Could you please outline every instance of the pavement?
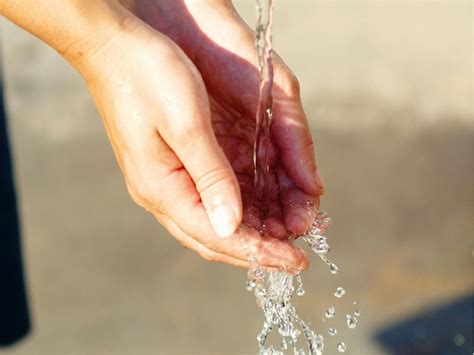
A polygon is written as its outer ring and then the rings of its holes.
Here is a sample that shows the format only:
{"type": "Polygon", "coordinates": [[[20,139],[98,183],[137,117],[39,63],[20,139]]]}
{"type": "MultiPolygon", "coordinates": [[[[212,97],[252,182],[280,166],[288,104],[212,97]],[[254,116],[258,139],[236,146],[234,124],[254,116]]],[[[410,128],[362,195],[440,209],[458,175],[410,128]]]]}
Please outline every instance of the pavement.
{"type": "MultiPolygon", "coordinates": [[[[344,339],[350,355],[392,354],[375,336],[391,327],[473,294],[473,130],[473,4],[469,1],[280,1],[276,1],[274,46],[300,79],[303,99],[315,140],[319,165],[328,188],[321,207],[335,220],[329,234],[332,250],[330,254],[341,270],[336,278],[313,256],[311,269],[303,275],[306,295],[296,301],[300,312],[318,330],[325,332],[329,324],[321,321],[325,308],[335,304],[340,312],[353,309],[356,300],[361,313],[358,329],[344,330],[344,319],[338,316],[332,324],[340,329],[338,340],[344,339]],[[337,286],[343,286],[348,292],[338,303],[332,295],[337,286]]],[[[263,320],[252,295],[245,290],[246,271],[207,262],[175,242],[161,226],[130,200],[103,128],[80,77],[51,49],[2,19],[5,78],[23,229],[28,286],[34,325],[33,333],[17,346],[0,350],[1,355],[152,355],[256,354],[256,338],[263,320]]],[[[235,1],[246,20],[253,24],[253,1],[235,1]]],[[[464,330],[440,325],[441,333],[454,338],[464,330]]],[[[328,341],[326,355],[337,354],[335,338],[328,341]]],[[[456,346],[460,354],[472,354],[467,343],[456,346]]],[[[464,316],[472,318],[472,306],[464,316]]]]}

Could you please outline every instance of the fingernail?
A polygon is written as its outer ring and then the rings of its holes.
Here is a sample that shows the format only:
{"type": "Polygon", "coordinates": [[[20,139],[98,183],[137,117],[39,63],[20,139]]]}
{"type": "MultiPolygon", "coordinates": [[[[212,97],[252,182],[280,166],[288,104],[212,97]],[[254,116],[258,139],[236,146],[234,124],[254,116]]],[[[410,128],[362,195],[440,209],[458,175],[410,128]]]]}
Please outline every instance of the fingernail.
{"type": "Polygon", "coordinates": [[[219,237],[224,238],[230,237],[235,231],[237,227],[236,224],[236,216],[231,208],[227,208],[223,205],[219,205],[212,209],[209,215],[210,221],[212,225],[214,230],[219,237]]]}

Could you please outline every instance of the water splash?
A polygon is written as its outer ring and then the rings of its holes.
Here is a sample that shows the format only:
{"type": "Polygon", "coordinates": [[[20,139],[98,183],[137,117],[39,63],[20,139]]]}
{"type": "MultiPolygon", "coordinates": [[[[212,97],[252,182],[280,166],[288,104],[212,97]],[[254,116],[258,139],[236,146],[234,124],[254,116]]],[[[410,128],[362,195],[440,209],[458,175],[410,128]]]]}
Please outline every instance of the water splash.
{"type": "Polygon", "coordinates": [[[346,323],[348,327],[348,328],[352,329],[356,328],[358,324],[358,318],[352,315],[348,314],[346,316],[346,323]]]}
{"type": "Polygon", "coordinates": [[[332,306],[328,308],[325,313],[325,317],[329,319],[335,317],[336,313],[335,307],[332,306]]]}
{"type": "Polygon", "coordinates": [[[344,342],[340,342],[337,346],[337,350],[341,353],[344,353],[347,349],[347,347],[344,342]]]}
{"type": "Polygon", "coordinates": [[[342,298],[345,294],[346,292],[344,288],[340,287],[339,286],[336,290],[336,293],[335,291],[334,296],[338,298],[342,298]]]}
{"type": "MultiPolygon", "coordinates": [[[[254,292],[259,306],[264,312],[265,320],[261,331],[257,338],[260,355],[283,355],[288,348],[295,355],[304,355],[306,347],[309,355],[321,355],[324,349],[324,337],[320,334],[314,332],[297,313],[291,301],[294,293],[298,296],[303,296],[305,292],[300,274],[295,274],[287,271],[275,271],[267,272],[255,263],[255,259],[250,254],[249,259],[251,266],[248,273],[247,290],[254,292]],[[268,335],[275,329],[281,337],[279,346],[266,345],[268,335]],[[305,343],[299,342],[300,335],[304,335],[305,343]]],[[[253,156],[254,164],[254,204],[260,212],[262,220],[267,216],[269,208],[269,185],[270,169],[269,164],[271,147],[270,134],[273,111],[273,98],[272,93],[273,83],[272,38],[271,34],[273,18],[273,0],[256,0],[257,18],[257,23],[255,31],[255,39],[258,58],[258,66],[260,75],[256,122],[255,140],[253,156]]],[[[303,235],[299,236],[309,247],[316,254],[327,264],[332,274],[338,274],[339,268],[326,256],[330,249],[325,234],[332,221],[325,212],[318,212],[310,229],[303,235]]],[[[335,307],[330,307],[326,313],[327,318],[335,318],[335,307]]],[[[341,298],[346,291],[339,287],[336,291],[336,297],[341,298]]],[[[346,348],[344,343],[338,343],[338,351],[343,352],[346,348]]],[[[338,333],[334,327],[327,330],[332,337],[338,333]]],[[[265,233],[265,226],[262,222],[261,234],[265,233]]]]}
{"type": "MultiPolygon", "coordinates": [[[[303,296],[305,292],[303,286],[301,275],[282,271],[274,271],[268,272],[254,263],[248,273],[248,279],[246,287],[249,291],[253,291],[256,297],[258,306],[263,310],[265,318],[263,327],[257,339],[260,350],[259,354],[283,354],[288,348],[292,350],[294,354],[305,354],[305,347],[309,355],[321,355],[324,348],[324,336],[313,331],[310,327],[297,313],[292,301],[293,293],[299,296],[303,296]],[[275,329],[281,337],[280,349],[276,349],[274,345],[266,346],[268,335],[275,329]],[[300,345],[299,339],[302,334],[305,342],[300,345]]],[[[325,260],[329,260],[326,255],[330,250],[326,237],[321,233],[325,233],[330,223],[326,213],[319,212],[311,228],[301,237],[318,256],[325,260]]],[[[334,318],[336,313],[335,307],[330,307],[326,313],[326,318],[334,318]]],[[[329,265],[336,265],[329,261],[329,265]]]]}
{"type": "Polygon", "coordinates": [[[297,285],[296,292],[297,296],[303,296],[305,293],[305,291],[303,287],[302,279],[300,274],[297,274],[295,277],[297,285]]]}
{"type": "MultiPolygon", "coordinates": [[[[301,346],[307,346],[309,350],[309,354],[320,355],[324,347],[324,340],[323,336],[312,331],[309,326],[298,315],[294,306],[291,301],[295,289],[293,280],[297,277],[284,272],[276,271],[274,272],[264,272],[262,276],[255,278],[256,285],[254,292],[257,299],[257,303],[264,313],[265,319],[263,327],[257,338],[260,354],[282,354],[284,350],[288,349],[288,345],[294,353],[298,353],[305,354],[305,350],[298,346],[299,335],[303,334],[307,342],[301,346]],[[281,338],[281,351],[276,349],[272,346],[266,347],[266,341],[268,336],[273,329],[277,330],[281,338]]],[[[259,272],[251,271],[253,278],[259,272]]],[[[258,270],[258,267],[253,270],[258,270]]]]}

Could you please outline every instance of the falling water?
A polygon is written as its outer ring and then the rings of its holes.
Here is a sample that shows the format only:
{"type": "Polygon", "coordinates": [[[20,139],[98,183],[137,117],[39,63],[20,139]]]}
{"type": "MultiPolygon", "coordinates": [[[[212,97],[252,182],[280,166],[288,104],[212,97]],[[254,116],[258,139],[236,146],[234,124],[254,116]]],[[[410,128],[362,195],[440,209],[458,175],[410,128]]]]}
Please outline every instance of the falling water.
{"type": "Polygon", "coordinates": [[[259,92],[256,117],[256,127],[254,149],[255,203],[258,204],[260,211],[265,215],[268,211],[269,180],[270,136],[270,131],[272,120],[272,114],[273,98],[272,94],[273,84],[272,36],[273,8],[273,0],[257,0],[257,23],[255,31],[255,39],[258,58],[258,64],[260,76],[259,87],[259,92]]]}
{"type": "MultiPolygon", "coordinates": [[[[309,355],[321,355],[324,349],[324,336],[315,332],[310,327],[297,313],[292,301],[293,293],[302,297],[305,293],[300,273],[295,275],[284,271],[276,271],[268,272],[259,266],[255,264],[248,271],[247,290],[254,291],[259,307],[263,310],[265,318],[263,328],[257,338],[259,347],[259,355],[282,355],[289,347],[295,355],[306,354],[305,349],[306,347],[309,355]],[[280,347],[267,346],[266,341],[269,334],[274,328],[281,337],[280,347]],[[304,343],[298,342],[300,335],[306,339],[304,343]]],[[[324,212],[319,212],[312,226],[302,237],[314,252],[327,261],[328,265],[334,265],[325,255],[330,251],[326,238],[323,234],[330,224],[330,220],[324,212]]],[[[326,318],[330,319],[336,316],[335,306],[330,306],[325,313],[326,318]]],[[[346,291],[340,287],[336,291],[335,297],[340,298],[346,291]]],[[[331,330],[330,335],[335,336],[337,331],[331,330]]]]}
{"type": "MultiPolygon", "coordinates": [[[[311,329],[297,313],[291,301],[294,293],[298,296],[303,296],[305,292],[300,274],[294,274],[284,271],[276,271],[268,272],[255,263],[255,258],[249,254],[249,261],[251,265],[246,286],[247,290],[254,292],[259,306],[263,310],[265,318],[262,330],[257,337],[260,355],[283,355],[287,349],[295,355],[304,355],[306,347],[309,355],[321,355],[324,349],[324,337],[311,329]],[[267,337],[275,328],[280,336],[280,342],[279,346],[266,345],[267,337]],[[304,335],[305,343],[298,342],[300,334],[304,335]]],[[[260,75],[254,150],[255,196],[254,202],[261,212],[261,217],[265,218],[268,212],[269,196],[269,177],[270,173],[269,164],[271,144],[270,137],[273,109],[272,111],[273,99],[272,95],[273,81],[272,43],[273,0],[256,0],[257,22],[255,33],[255,39],[258,58],[258,66],[260,75]]],[[[318,212],[316,218],[311,227],[305,234],[299,236],[329,267],[330,272],[334,275],[338,273],[338,267],[327,256],[329,248],[325,234],[331,221],[325,212],[318,212]]],[[[357,312],[352,315],[348,315],[346,320],[348,328],[354,328],[357,324],[357,312]]],[[[336,308],[332,306],[327,309],[325,315],[328,319],[336,317],[336,308]]],[[[347,292],[342,287],[338,287],[334,295],[339,299],[347,292]]],[[[341,341],[337,346],[338,352],[344,352],[348,347],[341,341]]],[[[336,336],[337,332],[336,328],[328,328],[329,336],[336,336]]]]}

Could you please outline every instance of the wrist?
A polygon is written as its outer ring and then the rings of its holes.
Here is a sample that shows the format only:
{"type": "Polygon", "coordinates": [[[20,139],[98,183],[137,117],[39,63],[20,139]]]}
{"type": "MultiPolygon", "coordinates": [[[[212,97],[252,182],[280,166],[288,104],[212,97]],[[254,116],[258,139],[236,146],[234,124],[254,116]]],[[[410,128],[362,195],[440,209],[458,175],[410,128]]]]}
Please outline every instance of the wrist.
{"type": "Polygon", "coordinates": [[[57,50],[63,58],[83,76],[100,64],[107,65],[106,61],[109,61],[108,65],[112,65],[113,61],[118,61],[119,54],[105,58],[104,53],[113,52],[113,48],[118,47],[134,30],[134,28],[139,26],[140,21],[129,13],[124,16],[115,18],[101,24],[92,26],[86,34],[75,41],[71,41],[68,45],[57,50]]]}
{"type": "Polygon", "coordinates": [[[78,26],[78,31],[73,33],[66,41],[62,41],[55,46],[53,46],[63,58],[69,62],[81,75],[90,65],[94,57],[106,47],[114,43],[125,34],[135,27],[139,21],[133,14],[118,4],[107,5],[106,11],[96,11],[99,9],[91,9],[81,15],[79,21],[82,23],[78,26]]]}

